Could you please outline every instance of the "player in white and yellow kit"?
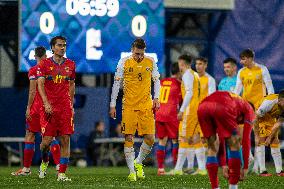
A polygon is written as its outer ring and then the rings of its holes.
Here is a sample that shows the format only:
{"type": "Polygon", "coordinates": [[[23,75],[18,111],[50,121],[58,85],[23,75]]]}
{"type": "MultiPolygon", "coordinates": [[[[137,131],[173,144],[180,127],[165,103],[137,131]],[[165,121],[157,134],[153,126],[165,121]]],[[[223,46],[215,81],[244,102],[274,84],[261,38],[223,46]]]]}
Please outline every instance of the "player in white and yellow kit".
{"type": "MultiPolygon", "coordinates": [[[[206,165],[206,160],[205,156],[206,148],[203,143],[201,137],[202,139],[203,135],[199,124],[199,122],[197,127],[199,135],[199,136],[193,138],[193,141],[190,141],[189,148],[189,152],[187,156],[188,164],[188,166],[185,172],[189,173],[205,175],[206,174],[206,170],[205,163],[206,165]],[[198,168],[196,172],[193,173],[194,155],[196,155],[197,160],[198,164],[198,168]]],[[[208,63],[207,59],[203,57],[200,57],[196,59],[195,63],[195,67],[197,72],[199,76],[200,86],[200,97],[199,101],[201,102],[204,98],[216,91],[216,83],[214,78],[206,72],[207,67],[208,63]]],[[[196,102],[197,104],[200,102],[196,102]]],[[[188,128],[191,129],[193,128],[188,128]]]]}
{"type": "MultiPolygon", "coordinates": [[[[240,53],[240,62],[244,67],[238,71],[237,77],[237,81],[236,86],[234,92],[235,93],[239,95],[242,91],[242,97],[246,100],[253,104],[256,110],[257,108],[257,102],[258,102],[267,94],[272,94],[274,93],[274,89],[273,87],[271,78],[266,66],[258,64],[254,61],[254,52],[250,49],[246,49],[240,53]]],[[[256,160],[255,162],[254,170],[256,173],[258,169],[258,165],[256,160]]],[[[255,152],[262,150],[257,147],[256,146],[255,152]]],[[[250,159],[252,159],[252,155],[250,155],[250,159]]]]}
{"type": "Polygon", "coordinates": [[[284,176],[284,172],[282,170],[282,159],[280,149],[280,142],[278,137],[278,133],[281,126],[284,122],[284,89],[278,94],[272,94],[265,97],[258,103],[259,108],[256,112],[256,121],[254,125],[254,129],[256,141],[256,144],[260,150],[256,154],[259,166],[260,166],[260,176],[272,176],[272,174],[268,173],[265,167],[265,146],[270,145],[271,152],[274,162],[276,170],[276,176],[284,176]]]}
{"type": "Polygon", "coordinates": [[[178,114],[178,118],[181,122],[179,128],[179,144],[178,157],[176,165],[174,169],[174,174],[179,175],[183,174],[182,169],[187,156],[189,143],[188,141],[193,139],[197,135],[199,135],[197,116],[197,110],[198,106],[199,98],[199,92],[200,86],[199,81],[198,74],[191,69],[191,57],[187,55],[181,55],[178,60],[179,68],[182,74],[182,88],[183,102],[181,106],[178,114]]]}
{"type": "Polygon", "coordinates": [[[132,43],[132,56],[127,57],[120,60],[117,66],[112,90],[110,106],[110,115],[112,118],[116,118],[116,108],[115,110],[117,96],[121,82],[123,82],[123,91],[124,95],[123,98],[122,121],[122,131],[125,135],[124,151],[127,164],[130,171],[128,178],[131,181],[136,181],[137,177],[141,179],[145,179],[142,162],[148,154],[149,154],[154,143],[155,131],[153,109],[159,109],[159,97],[160,85],[158,67],[152,58],[144,55],[145,51],[146,45],[143,39],[139,38],[132,43]],[[133,146],[134,143],[133,138],[136,132],[137,129],[139,135],[144,137],[143,143],[142,143],[138,157],[135,160],[135,154],[133,146]],[[154,98],[152,101],[151,90],[151,79],[154,83],[154,98]]]}

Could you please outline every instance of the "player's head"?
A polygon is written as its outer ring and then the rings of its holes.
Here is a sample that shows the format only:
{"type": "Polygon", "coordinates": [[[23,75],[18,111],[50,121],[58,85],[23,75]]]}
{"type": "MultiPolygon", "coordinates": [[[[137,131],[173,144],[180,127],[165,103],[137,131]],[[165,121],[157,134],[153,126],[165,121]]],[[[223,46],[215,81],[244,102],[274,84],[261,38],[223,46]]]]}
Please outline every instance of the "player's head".
{"type": "Polygon", "coordinates": [[[231,77],[235,75],[236,75],[237,69],[237,63],[235,59],[233,58],[226,58],[223,62],[224,67],[224,71],[226,75],[227,76],[231,77]]]}
{"type": "Polygon", "coordinates": [[[284,89],[283,89],[279,92],[278,99],[278,104],[284,111],[284,89]]]}
{"type": "Polygon", "coordinates": [[[246,67],[248,66],[253,62],[254,58],[254,51],[250,49],[247,49],[243,50],[240,54],[240,63],[246,67]]]}
{"type": "Polygon", "coordinates": [[[178,59],[178,65],[181,72],[183,72],[187,69],[191,67],[192,57],[186,54],[182,54],[184,55],[180,55],[178,59]]]}
{"type": "Polygon", "coordinates": [[[139,38],[135,39],[131,46],[132,56],[136,62],[140,62],[144,59],[144,55],[146,47],[146,43],[145,42],[142,38],[139,38]]]}
{"type": "Polygon", "coordinates": [[[95,130],[99,132],[104,132],[105,128],[104,122],[102,121],[99,121],[95,122],[95,130]]]}
{"type": "Polygon", "coordinates": [[[171,65],[171,75],[172,75],[175,76],[173,75],[178,76],[180,72],[179,67],[177,62],[176,62],[172,64],[171,65]]]}
{"type": "Polygon", "coordinates": [[[195,66],[197,73],[201,74],[205,74],[207,68],[208,62],[208,60],[206,58],[202,57],[198,57],[197,59],[196,57],[195,66]]]}
{"type": "Polygon", "coordinates": [[[56,36],[52,38],[50,42],[50,46],[53,54],[59,56],[63,57],[66,51],[66,41],[67,41],[65,37],[61,36],[56,36]]]}
{"type": "Polygon", "coordinates": [[[39,46],[35,48],[35,55],[34,56],[38,63],[40,60],[41,60],[46,58],[47,56],[46,55],[46,51],[45,47],[41,46],[39,46]]]}

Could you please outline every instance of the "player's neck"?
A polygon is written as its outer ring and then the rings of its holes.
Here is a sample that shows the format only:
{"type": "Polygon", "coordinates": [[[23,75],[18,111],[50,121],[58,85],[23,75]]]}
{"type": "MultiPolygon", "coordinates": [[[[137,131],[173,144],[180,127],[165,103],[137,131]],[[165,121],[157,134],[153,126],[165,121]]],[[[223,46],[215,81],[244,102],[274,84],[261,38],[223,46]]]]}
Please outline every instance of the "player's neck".
{"type": "Polygon", "coordinates": [[[200,72],[198,73],[199,77],[200,77],[204,76],[206,72],[200,72]]]}
{"type": "Polygon", "coordinates": [[[65,59],[63,56],[59,56],[55,55],[51,58],[53,59],[55,63],[59,64],[59,65],[63,63],[65,59]]]}
{"type": "Polygon", "coordinates": [[[232,78],[236,76],[236,73],[234,73],[229,75],[226,77],[232,78]]]}
{"type": "Polygon", "coordinates": [[[251,69],[252,68],[255,66],[255,62],[253,61],[247,65],[247,68],[251,69]]]}

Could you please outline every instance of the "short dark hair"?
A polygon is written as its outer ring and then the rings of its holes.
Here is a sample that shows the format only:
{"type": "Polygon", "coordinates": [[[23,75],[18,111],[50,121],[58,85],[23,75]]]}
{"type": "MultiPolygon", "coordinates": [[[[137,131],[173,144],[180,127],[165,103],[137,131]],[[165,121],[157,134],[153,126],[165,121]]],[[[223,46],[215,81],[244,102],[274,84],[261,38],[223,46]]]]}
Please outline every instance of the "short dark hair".
{"type": "Polygon", "coordinates": [[[200,61],[201,61],[205,63],[206,64],[208,64],[208,62],[207,58],[203,57],[200,57],[196,58],[196,62],[197,60],[200,61]]]}
{"type": "Polygon", "coordinates": [[[171,67],[171,74],[173,75],[177,75],[175,74],[179,73],[180,70],[179,69],[178,63],[176,62],[172,64],[171,67]]]}
{"type": "Polygon", "coordinates": [[[137,47],[135,48],[141,49],[145,49],[146,48],[146,44],[144,40],[142,38],[138,38],[134,40],[132,44],[132,48],[137,47]]]}
{"type": "Polygon", "coordinates": [[[46,51],[45,47],[41,46],[39,46],[35,48],[35,56],[40,58],[44,56],[45,54],[46,56],[46,51]]]}
{"type": "Polygon", "coordinates": [[[52,50],[52,47],[56,44],[56,40],[58,39],[62,40],[66,42],[67,41],[65,37],[61,36],[57,36],[53,37],[50,41],[50,46],[52,50]]]}
{"type": "Polygon", "coordinates": [[[192,57],[190,55],[184,54],[182,56],[181,54],[178,58],[178,60],[184,60],[187,64],[191,64],[192,60],[192,57]]]}
{"type": "Polygon", "coordinates": [[[236,59],[229,57],[230,58],[226,58],[223,62],[223,64],[228,63],[234,64],[236,67],[237,63],[236,59]]]}
{"type": "Polygon", "coordinates": [[[284,89],[282,89],[279,93],[278,98],[284,98],[284,89]]]}
{"type": "Polygon", "coordinates": [[[254,51],[251,49],[246,49],[242,51],[239,56],[241,57],[239,58],[245,58],[243,57],[250,58],[254,58],[254,51]]]}

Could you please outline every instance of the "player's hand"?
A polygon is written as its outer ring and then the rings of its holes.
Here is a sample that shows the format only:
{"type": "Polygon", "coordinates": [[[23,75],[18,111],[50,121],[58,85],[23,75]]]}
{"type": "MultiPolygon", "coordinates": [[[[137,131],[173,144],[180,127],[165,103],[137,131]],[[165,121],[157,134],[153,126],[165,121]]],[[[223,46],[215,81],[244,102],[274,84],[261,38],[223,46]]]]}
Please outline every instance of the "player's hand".
{"type": "Polygon", "coordinates": [[[241,172],[239,180],[242,181],[245,179],[248,173],[248,169],[241,169],[241,172]]]}
{"type": "Polygon", "coordinates": [[[228,166],[223,166],[222,169],[223,174],[224,178],[228,179],[229,177],[228,171],[228,169],[229,171],[228,166]]]}
{"type": "Polygon", "coordinates": [[[156,111],[160,108],[160,103],[158,98],[154,98],[156,99],[153,99],[153,110],[156,111]]]}
{"type": "Polygon", "coordinates": [[[25,115],[27,120],[31,120],[30,113],[30,109],[31,108],[27,107],[25,115]]]}
{"type": "Polygon", "coordinates": [[[116,108],[114,107],[110,107],[110,109],[109,114],[111,118],[116,119],[116,108]]]}
{"type": "Polygon", "coordinates": [[[181,121],[182,121],[183,113],[184,112],[179,112],[177,116],[178,120],[181,121]]]}
{"type": "Polygon", "coordinates": [[[48,101],[44,103],[45,112],[48,114],[51,114],[52,112],[52,107],[48,101]]]}

